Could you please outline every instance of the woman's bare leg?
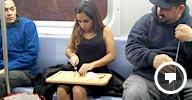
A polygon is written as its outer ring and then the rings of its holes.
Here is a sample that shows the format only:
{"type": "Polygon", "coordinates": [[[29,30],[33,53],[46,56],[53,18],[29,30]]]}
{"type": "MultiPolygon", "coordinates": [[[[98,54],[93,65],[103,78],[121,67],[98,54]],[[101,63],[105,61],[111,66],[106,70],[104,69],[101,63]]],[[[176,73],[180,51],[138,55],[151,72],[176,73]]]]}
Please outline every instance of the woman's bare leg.
{"type": "Polygon", "coordinates": [[[80,86],[75,86],[72,88],[73,96],[73,100],[88,100],[87,93],[84,87],[80,86]]]}
{"type": "Polygon", "coordinates": [[[57,100],[71,100],[70,95],[70,93],[68,93],[69,89],[70,88],[65,85],[59,85],[57,89],[57,100]]]}

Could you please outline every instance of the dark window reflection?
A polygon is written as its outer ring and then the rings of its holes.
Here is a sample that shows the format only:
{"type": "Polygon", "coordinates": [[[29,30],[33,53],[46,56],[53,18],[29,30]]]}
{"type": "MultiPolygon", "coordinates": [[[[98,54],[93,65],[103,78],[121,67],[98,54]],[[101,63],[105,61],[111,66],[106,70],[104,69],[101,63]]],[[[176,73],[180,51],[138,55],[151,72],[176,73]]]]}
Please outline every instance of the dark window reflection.
{"type": "MultiPolygon", "coordinates": [[[[17,6],[17,10],[18,14],[23,16],[26,17],[30,18],[34,20],[49,21],[72,21],[74,18],[74,10],[75,6],[82,0],[15,0],[16,6],[17,6]]],[[[107,0],[92,0],[96,3],[103,20],[106,17],[107,13],[107,0]]]]}

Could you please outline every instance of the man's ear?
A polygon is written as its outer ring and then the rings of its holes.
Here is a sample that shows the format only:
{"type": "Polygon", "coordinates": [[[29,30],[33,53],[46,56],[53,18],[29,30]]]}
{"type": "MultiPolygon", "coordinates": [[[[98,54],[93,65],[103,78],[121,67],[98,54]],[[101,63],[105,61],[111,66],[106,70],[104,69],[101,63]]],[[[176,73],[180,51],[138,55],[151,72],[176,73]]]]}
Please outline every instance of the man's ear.
{"type": "Polygon", "coordinates": [[[179,7],[179,11],[178,14],[182,14],[183,13],[185,9],[185,5],[183,4],[182,3],[179,7]]]}

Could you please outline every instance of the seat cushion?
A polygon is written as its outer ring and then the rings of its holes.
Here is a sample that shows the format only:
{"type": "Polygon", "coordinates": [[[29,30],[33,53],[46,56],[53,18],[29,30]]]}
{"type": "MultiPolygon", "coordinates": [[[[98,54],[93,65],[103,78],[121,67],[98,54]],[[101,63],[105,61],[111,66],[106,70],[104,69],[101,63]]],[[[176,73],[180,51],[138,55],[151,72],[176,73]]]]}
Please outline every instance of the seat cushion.
{"type": "MultiPolygon", "coordinates": [[[[122,100],[122,97],[118,97],[108,96],[103,96],[95,98],[91,96],[90,97],[89,95],[88,100],[122,100]]],[[[51,100],[57,100],[57,94],[55,94],[57,93],[53,94],[53,99],[51,100]]]]}
{"type": "Polygon", "coordinates": [[[12,92],[12,93],[23,92],[29,93],[33,93],[34,87],[17,87],[13,89],[12,92]]]}
{"type": "Polygon", "coordinates": [[[108,96],[103,96],[95,98],[94,98],[91,96],[89,96],[88,100],[122,100],[122,97],[118,97],[108,96]]]}

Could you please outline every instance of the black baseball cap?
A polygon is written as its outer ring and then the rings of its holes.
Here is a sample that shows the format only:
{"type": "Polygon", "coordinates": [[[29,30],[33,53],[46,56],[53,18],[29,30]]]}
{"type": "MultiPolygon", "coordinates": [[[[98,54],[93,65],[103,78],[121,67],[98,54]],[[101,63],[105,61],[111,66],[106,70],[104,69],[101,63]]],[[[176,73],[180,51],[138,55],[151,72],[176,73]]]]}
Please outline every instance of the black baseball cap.
{"type": "Polygon", "coordinates": [[[163,8],[168,8],[178,5],[187,3],[186,2],[186,0],[151,0],[149,1],[155,5],[155,6],[163,8]]]}

